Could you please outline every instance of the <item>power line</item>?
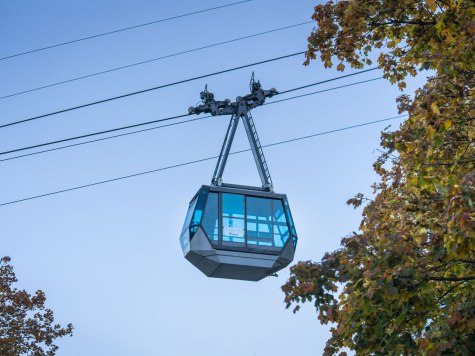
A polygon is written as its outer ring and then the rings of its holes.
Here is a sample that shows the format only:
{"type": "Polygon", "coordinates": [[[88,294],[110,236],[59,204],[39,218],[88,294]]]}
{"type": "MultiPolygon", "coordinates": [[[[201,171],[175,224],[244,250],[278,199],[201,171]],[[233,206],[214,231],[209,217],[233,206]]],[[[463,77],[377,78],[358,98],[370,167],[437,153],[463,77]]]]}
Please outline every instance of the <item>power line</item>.
{"type": "MultiPolygon", "coordinates": [[[[209,157],[177,164],[169,166],[123,176],[74,187],[65,189],[43,194],[25,198],[3,203],[0,204],[0,206],[4,206],[49,196],[90,187],[104,184],[135,177],[180,167],[207,161],[218,158],[218,156],[209,157]]],[[[322,132],[286,140],[281,141],[261,146],[264,147],[271,147],[279,145],[325,135],[337,132],[356,128],[382,122],[393,120],[407,116],[408,115],[400,115],[392,117],[368,122],[336,129],[322,132]]],[[[229,154],[231,155],[239,154],[252,150],[250,149],[242,150],[233,152],[229,154]]]]}
{"type": "MultiPolygon", "coordinates": [[[[129,132],[96,139],[49,149],[34,152],[11,157],[3,159],[0,159],[0,162],[12,160],[26,157],[59,150],[73,147],[107,140],[121,137],[166,127],[178,125],[213,117],[210,115],[194,119],[186,120],[175,123],[167,124],[139,130],[129,132]]],[[[344,88],[369,82],[381,79],[383,78],[381,77],[371,79],[352,83],[344,85],[326,89],[295,96],[274,101],[265,103],[264,105],[269,105],[281,102],[286,101],[317,94],[330,91],[344,88]]],[[[134,126],[142,125],[146,125],[152,122],[146,122],[134,126]]],[[[0,155],[6,154],[9,152],[0,152],[0,155]]],[[[22,150],[28,149],[27,147],[22,150]]]]}
{"type": "MultiPolygon", "coordinates": [[[[374,67],[369,69],[364,70],[338,77],[318,82],[318,84],[321,84],[333,81],[342,78],[350,77],[353,76],[368,72],[373,71],[378,69],[378,67],[374,67]]],[[[310,84],[294,88],[279,92],[279,94],[284,94],[295,91],[311,87],[317,85],[317,83],[314,83],[310,84]]]]}
{"type": "Polygon", "coordinates": [[[191,114],[181,114],[183,115],[178,115],[161,119],[130,125],[125,126],[101,131],[82,135],[77,136],[44,143],[21,148],[3,152],[0,152],[0,156],[1,155],[18,152],[30,149],[42,147],[55,144],[94,136],[118,131],[155,123],[176,119],[188,116],[191,114]]]}
{"type": "MultiPolygon", "coordinates": [[[[263,105],[268,105],[299,98],[317,94],[330,91],[344,88],[361,84],[378,80],[383,79],[383,77],[376,77],[378,78],[374,78],[366,80],[356,82],[343,85],[326,89],[312,92],[295,96],[287,98],[281,99],[266,103],[263,105]]],[[[280,94],[289,92],[294,90],[290,90],[280,93],[278,94],[280,94]]]]}
{"type": "Polygon", "coordinates": [[[4,60],[33,53],[50,49],[71,44],[113,34],[120,32],[126,31],[159,23],[173,20],[194,15],[220,9],[237,5],[253,1],[254,0],[244,0],[236,2],[218,6],[178,15],[145,23],[140,24],[123,28],[81,38],[64,42],[59,43],[36,49],[30,50],[24,52],[18,53],[0,58],[0,60],[4,60]]]}
{"type": "Polygon", "coordinates": [[[0,125],[0,128],[16,125],[27,122],[75,110],[124,98],[164,88],[197,80],[230,72],[254,66],[284,59],[304,54],[305,50],[301,52],[298,52],[257,62],[227,69],[178,81],[153,87],[125,94],[80,105],[45,114],[40,115],[17,121],[11,122],[6,124],[0,125]]]}
{"type": "Polygon", "coordinates": [[[113,68],[106,70],[61,81],[26,90],[6,95],[0,97],[0,100],[15,96],[56,86],[104,74],[141,65],[148,63],[165,59],[210,48],[219,46],[242,40],[260,36],[308,24],[314,21],[308,21],[306,22],[300,23],[283,27],[249,35],[208,45],[186,50],[163,56],[123,66],[113,68]]]}
{"type": "Polygon", "coordinates": [[[64,149],[102,141],[120,137],[158,129],[166,127],[178,125],[213,117],[211,116],[206,116],[197,118],[186,120],[174,123],[167,124],[139,130],[129,132],[110,136],[92,140],[80,142],[81,143],[72,144],[44,150],[34,152],[11,157],[3,159],[0,159],[0,162],[12,160],[40,154],[64,149]]]}
{"type": "MultiPolygon", "coordinates": [[[[12,160],[26,157],[59,150],[73,147],[88,144],[107,140],[121,137],[139,133],[158,129],[166,127],[178,125],[188,123],[214,117],[210,115],[194,119],[186,120],[174,123],[163,125],[153,127],[129,132],[96,139],[49,149],[34,152],[11,157],[3,159],[0,159],[0,162],[12,160]]],[[[369,82],[382,79],[381,77],[371,79],[352,83],[344,85],[326,89],[295,96],[274,101],[265,103],[262,105],[269,105],[281,102],[317,94],[330,91],[344,88],[369,82]]],[[[7,153],[0,153],[1,155],[7,153]]],[[[145,125],[149,123],[143,123],[145,125]]]]}
{"type": "MultiPolygon", "coordinates": [[[[173,126],[187,123],[204,119],[214,117],[210,115],[194,119],[186,120],[175,123],[167,124],[139,130],[129,132],[96,139],[49,149],[44,150],[21,155],[11,157],[3,159],[0,159],[0,162],[12,160],[30,156],[73,147],[102,141],[139,133],[171,126],[173,126]]],[[[295,96],[274,101],[266,103],[262,105],[269,105],[281,102],[295,99],[317,94],[330,91],[344,88],[369,82],[382,79],[381,77],[371,79],[352,83],[344,85],[326,89],[295,96]]],[[[141,125],[145,125],[150,124],[150,122],[138,124],[141,125]]],[[[0,152],[0,155],[6,154],[9,152],[0,152]]],[[[29,148],[24,148],[21,150],[25,150],[29,148]]]]}
{"type": "MultiPolygon", "coordinates": [[[[51,145],[75,140],[85,138],[132,128],[175,119],[188,116],[191,114],[184,114],[166,118],[130,125],[120,127],[96,132],[68,138],[25,147],[2,152],[0,152],[0,156],[13,153],[27,150],[51,145]]],[[[377,69],[378,68],[374,68],[363,71],[332,78],[303,86],[298,89],[290,89],[277,94],[278,95],[309,87],[318,85],[360,74],[377,69]]],[[[314,94],[327,91],[334,90],[375,80],[380,78],[374,78],[376,79],[367,80],[359,82],[347,84],[339,87],[326,89],[326,90],[310,93],[295,97],[295,98],[314,94]]],[[[291,100],[293,98],[286,98],[279,101],[291,100]]],[[[12,157],[13,160],[16,157],[12,157]]]]}

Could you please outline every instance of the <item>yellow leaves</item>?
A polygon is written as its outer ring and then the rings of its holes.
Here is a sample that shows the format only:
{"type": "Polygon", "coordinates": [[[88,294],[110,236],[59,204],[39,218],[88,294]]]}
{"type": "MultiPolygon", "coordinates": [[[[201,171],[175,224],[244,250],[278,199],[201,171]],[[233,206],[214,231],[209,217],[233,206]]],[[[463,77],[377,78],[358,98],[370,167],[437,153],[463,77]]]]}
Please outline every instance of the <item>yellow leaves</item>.
{"type": "Polygon", "coordinates": [[[408,177],[408,183],[411,185],[416,186],[418,183],[418,177],[416,175],[412,175],[409,179],[408,177]]]}
{"type": "Polygon", "coordinates": [[[427,151],[426,157],[428,158],[432,157],[433,153],[433,147],[429,147],[429,149],[427,151]]]}
{"type": "Polygon", "coordinates": [[[440,34],[444,39],[447,43],[452,43],[454,42],[456,38],[454,36],[454,32],[448,28],[441,30],[440,33],[440,34]]]}
{"type": "Polygon", "coordinates": [[[420,228],[419,228],[415,235],[415,240],[419,246],[421,246],[426,243],[428,239],[428,235],[429,231],[428,232],[427,228],[422,227],[420,228]]]}
{"type": "MultiPolygon", "coordinates": [[[[399,101],[399,111],[409,113],[409,119],[389,135],[384,133],[382,144],[395,157],[392,168],[378,160],[373,167],[381,175],[381,182],[373,185],[377,197],[363,212],[360,240],[343,244],[335,260],[325,259],[322,264],[327,266],[315,274],[299,274],[300,279],[318,279],[322,289],[295,289],[315,298],[315,305],[322,310],[326,320],[338,314],[338,332],[329,344],[339,346],[343,339],[353,346],[353,335],[364,335],[361,331],[364,326],[367,346],[360,350],[360,354],[369,354],[376,349],[386,354],[422,354],[445,342],[435,333],[447,326],[447,318],[438,298],[451,288],[444,281],[426,282],[425,278],[432,274],[449,277],[463,275],[466,271],[458,271],[450,261],[466,259],[469,252],[474,254],[473,231],[474,182],[473,165],[475,130],[472,119],[475,115],[473,104],[475,82],[472,75],[475,65],[472,44],[475,31],[475,7],[466,6],[471,0],[450,0],[448,5],[436,0],[423,0],[420,6],[408,6],[406,1],[396,2],[386,1],[344,1],[347,11],[334,12],[334,4],[319,12],[317,34],[312,45],[326,66],[346,62],[355,68],[368,63],[365,57],[372,49],[381,48],[378,60],[379,67],[384,71],[384,77],[394,83],[402,83],[407,75],[416,73],[416,68],[435,70],[434,77],[411,98],[399,101]],[[393,340],[383,331],[423,335],[416,341],[420,349],[401,348],[400,340],[393,340]],[[408,24],[403,22],[378,28],[367,35],[365,29],[371,28],[371,24],[409,18],[408,24]],[[397,3],[397,14],[381,11],[390,3],[397,3]],[[436,341],[424,342],[426,324],[436,341]],[[336,310],[328,309],[339,294],[336,310]],[[434,327],[427,324],[428,317],[434,319],[434,327]],[[415,313],[406,315],[409,306],[415,313]],[[383,342],[386,349],[379,348],[383,342]],[[352,29],[357,35],[350,35],[352,29]]],[[[475,292],[460,288],[456,294],[471,302],[475,292]]],[[[454,312],[451,322],[467,327],[467,321],[454,312]]],[[[458,330],[449,330],[457,336],[458,330]]],[[[352,199],[358,204],[362,200],[352,199]]]]}
{"type": "Polygon", "coordinates": [[[426,136],[429,140],[433,139],[433,138],[435,134],[436,130],[433,126],[429,126],[427,127],[426,136]]]}

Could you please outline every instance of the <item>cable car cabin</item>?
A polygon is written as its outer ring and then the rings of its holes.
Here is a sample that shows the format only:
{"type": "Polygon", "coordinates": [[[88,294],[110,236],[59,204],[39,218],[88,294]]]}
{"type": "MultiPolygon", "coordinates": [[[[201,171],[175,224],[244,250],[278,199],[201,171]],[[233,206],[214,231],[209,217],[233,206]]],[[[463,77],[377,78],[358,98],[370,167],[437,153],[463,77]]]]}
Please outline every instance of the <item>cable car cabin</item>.
{"type": "Polygon", "coordinates": [[[181,245],[186,259],[208,276],[222,278],[256,281],[273,274],[286,266],[293,260],[297,238],[286,196],[282,194],[256,190],[250,187],[226,186],[209,186],[203,185],[191,201],[180,239],[181,245]]]}
{"type": "Polygon", "coordinates": [[[294,259],[297,237],[287,200],[286,195],[274,193],[272,181],[250,110],[263,104],[267,98],[277,94],[275,89],[263,90],[259,81],[255,82],[252,74],[250,86],[251,93],[232,102],[228,99],[221,101],[216,101],[213,94],[205,90],[200,94],[203,104],[189,108],[189,114],[209,113],[213,115],[232,115],[210,186],[204,184],[191,201],[180,238],[181,245],[186,259],[208,276],[222,278],[256,281],[273,274],[286,266],[294,259]],[[263,187],[252,187],[237,185],[224,184],[222,177],[238,123],[242,119],[261,181],[263,187]]]}

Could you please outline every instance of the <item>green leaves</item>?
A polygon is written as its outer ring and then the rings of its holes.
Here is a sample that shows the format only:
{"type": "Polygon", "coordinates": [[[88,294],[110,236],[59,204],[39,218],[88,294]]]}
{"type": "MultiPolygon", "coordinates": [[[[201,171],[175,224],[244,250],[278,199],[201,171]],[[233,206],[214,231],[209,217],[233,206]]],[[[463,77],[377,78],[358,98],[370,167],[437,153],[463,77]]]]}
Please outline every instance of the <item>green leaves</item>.
{"type": "Polygon", "coordinates": [[[416,68],[432,69],[435,74],[423,87],[417,90],[413,99],[404,94],[398,99],[399,112],[408,112],[408,118],[395,132],[382,132],[381,145],[385,151],[373,166],[381,180],[373,185],[376,195],[374,201],[358,194],[346,202],[356,208],[365,204],[359,233],[343,239],[339,250],[326,254],[320,262],[301,262],[291,268],[291,277],[283,287],[287,305],[297,311],[301,303],[311,300],[318,312],[320,323],[334,323],[324,354],[333,354],[346,347],[360,354],[471,354],[475,348],[475,74],[475,9],[470,0],[378,1],[352,0],[316,6],[314,17],[318,25],[310,37],[308,60],[318,52],[327,67],[339,62],[337,70],[345,70],[344,62],[356,69],[368,64],[367,57],[372,50],[380,50],[378,61],[385,78],[403,88],[406,75],[416,75],[416,68]]]}

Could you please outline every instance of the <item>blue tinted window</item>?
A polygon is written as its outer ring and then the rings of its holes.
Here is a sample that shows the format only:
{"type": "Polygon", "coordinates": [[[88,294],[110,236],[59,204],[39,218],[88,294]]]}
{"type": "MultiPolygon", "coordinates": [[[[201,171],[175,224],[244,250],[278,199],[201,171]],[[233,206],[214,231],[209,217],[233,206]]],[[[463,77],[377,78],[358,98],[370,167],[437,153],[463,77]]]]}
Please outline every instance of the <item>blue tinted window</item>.
{"type": "Polygon", "coordinates": [[[223,216],[236,217],[240,218],[244,218],[244,196],[235,194],[231,194],[224,193],[222,196],[222,202],[223,206],[222,208],[223,212],[223,216]]]}
{"type": "Polygon", "coordinates": [[[188,230],[185,230],[180,237],[180,243],[183,251],[186,247],[189,243],[189,235],[188,230]]]}
{"type": "Polygon", "coordinates": [[[201,221],[203,211],[205,202],[206,201],[207,191],[201,191],[199,194],[195,207],[194,213],[191,220],[190,225],[190,239],[191,239],[198,229],[199,225],[201,221]]]}
{"type": "Polygon", "coordinates": [[[218,217],[219,219],[218,210],[218,193],[209,193],[202,222],[202,225],[209,239],[213,241],[218,241],[218,217]]]}
{"type": "Polygon", "coordinates": [[[182,233],[189,227],[191,219],[192,216],[196,205],[197,198],[195,197],[191,203],[190,202],[189,208],[187,213],[182,231],[182,233]]]}
{"type": "Polygon", "coordinates": [[[245,238],[244,215],[244,196],[235,194],[230,194],[224,193],[222,196],[222,243],[226,245],[237,246],[245,246],[245,238]]]}
{"type": "Polygon", "coordinates": [[[291,227],[292,235],[295,236],[296,236],[296,232],[293,221],[290,210],[289,206],[286,200],[285,202],[285,206],[286,214],[288,218],[290,227],[291,227]]]}
{"type": "Polygon", "coordinates": [[[279,247],[283,247],[289,237],[289,230],[283,206],[282,201],[278,200],[273,200],[273,232],[274,246],[279,247]]]}
{"type": "Polygon", "coordinates": [[[192,220],[191,221],[191,226],[197,227],[200,224],[204,208],[205,203],[206,201],[207,191],[201,191],[198,198],[192,220]]]}
{"type": "Polygon", "coordinates": [[[188,228],[190,224],[192,216],[196,206],[197,198],[195,197],[190,204],[189,207],[185,220],[180,239],[181,246],[184,251],[185,248],[189,242],[189,230],[188,228]]]}
{"type": "Polygon", "coordinates": [[[272,237],[272,200],[263,198],[251,197],[247,197],[246,202],[247,235],[247,241],[248,245],[271,247],[273,246],[272,237]]]}

